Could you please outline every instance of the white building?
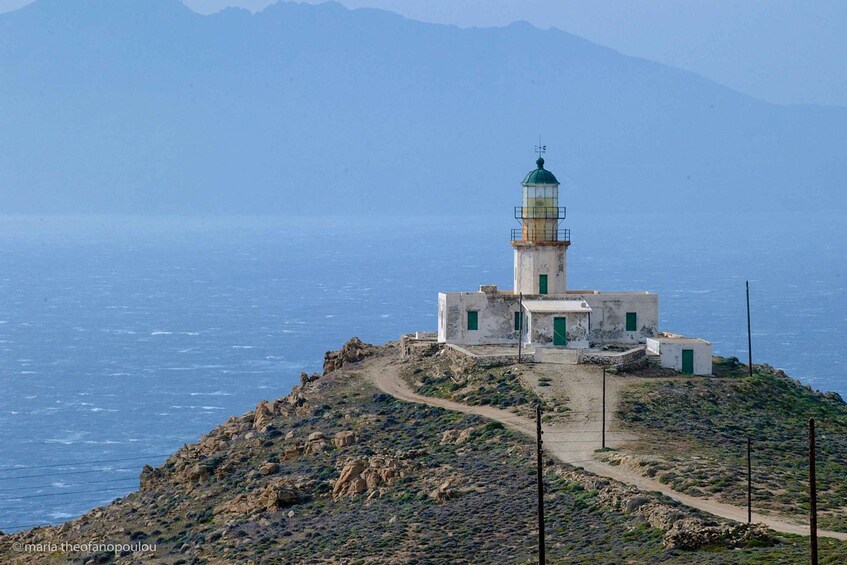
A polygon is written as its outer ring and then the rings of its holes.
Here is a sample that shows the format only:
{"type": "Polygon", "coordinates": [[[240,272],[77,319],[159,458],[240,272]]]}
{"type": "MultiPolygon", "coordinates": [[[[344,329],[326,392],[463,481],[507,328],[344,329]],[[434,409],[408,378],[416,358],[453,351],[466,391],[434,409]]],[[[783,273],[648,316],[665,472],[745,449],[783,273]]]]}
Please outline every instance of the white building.
{"type": "Polygon", "coordinates": [[[608,344],[643,344],[647,339],[658,335],[658,295],[646,292],[601,292],[593,290],[568,290],[566,253],[571,243],[569,230],[559,226],[566,215],[566,209],[559,206],[559,183],[554,174],[544,168],[544,158],[536,160],[537,168],[528,173],[522,183],[522,205],[515,208],[515,216],[522,226],[512,231],[511,242],[514,249],[514,290],[500,291],[494,286],[481,286],[478,292],[438,293],[438,342],[462,345],[517,344],[519,337],[523,344],[535,347],[585,348],[608,344]]]}
{"type": "Polygon", "coordinates": [[[703,375],[712,375],[712,348],[710,342],[697,338],[688,338],[680,335],[663,333],[660,337],[648,338],[646,343],[648,351],[659,356],[660,366],[671,368],[686,374],[703,375]]]}

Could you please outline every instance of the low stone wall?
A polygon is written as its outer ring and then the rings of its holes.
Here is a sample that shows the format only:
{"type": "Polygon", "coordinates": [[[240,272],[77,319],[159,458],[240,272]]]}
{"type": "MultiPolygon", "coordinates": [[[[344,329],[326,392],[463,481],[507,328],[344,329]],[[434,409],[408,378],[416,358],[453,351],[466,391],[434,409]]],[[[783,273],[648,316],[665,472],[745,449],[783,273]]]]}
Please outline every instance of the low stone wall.
{"type": "Polygon", "coordinates": [[[582,350],[581,355],[581,361],[582,363],[608,366],[615,369],[629,369],[645,365],[647,363],[646,350],[644,346],[640,346],[623,352],[595,350],[582,350]]]}
{"type": "Polygon", "coordinates": [[[400,341],[401,352],[404,359],[416,358],[433,355],[440,349],[440,345],[437,341],[437,335],[419,332],[415,334],[405,334],[401,336],[400,341]]]}
{"type": "Polygon", "coordinates": [[[472,361],[476,366],[485,368],[512,365],[520,363],[534,363],[534,353],[531,351],[524,351],[519,359],[517,353],[513,354],[495,354],[489,355],[477,354],[461,346],[454,344],[447,344],[446,347],[455,354],[459,354],[472,361]]]}

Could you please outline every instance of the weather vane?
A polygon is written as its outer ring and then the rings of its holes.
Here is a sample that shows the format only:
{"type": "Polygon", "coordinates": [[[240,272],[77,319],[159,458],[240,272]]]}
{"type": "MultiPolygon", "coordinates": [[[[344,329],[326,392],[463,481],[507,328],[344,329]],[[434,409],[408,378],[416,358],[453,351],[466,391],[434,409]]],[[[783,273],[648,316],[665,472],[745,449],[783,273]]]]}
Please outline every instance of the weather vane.
{"type": "Polygon", "coordinates": [[[546,153],[546,145],[542,145],[541,138],[539,135],[539,141],[538,145],[535,146],[535,151],[539,158],[544,154],[546,153]]]}

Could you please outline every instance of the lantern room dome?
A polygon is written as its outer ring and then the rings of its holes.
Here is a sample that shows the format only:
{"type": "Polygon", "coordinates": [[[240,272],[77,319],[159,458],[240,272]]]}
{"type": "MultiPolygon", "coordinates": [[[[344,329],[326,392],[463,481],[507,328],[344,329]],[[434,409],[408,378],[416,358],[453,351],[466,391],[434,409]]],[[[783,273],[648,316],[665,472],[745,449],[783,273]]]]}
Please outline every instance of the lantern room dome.
{"type": "Polygon", "coordinates": [[[523,180],[522,185],[534,185],[538,184],[559,185],[559,182],[551,171],[545,169],[544,164],[545,162],[543,158],[539,157],[536,162],[537,168],[529,172],[523,180]]]}

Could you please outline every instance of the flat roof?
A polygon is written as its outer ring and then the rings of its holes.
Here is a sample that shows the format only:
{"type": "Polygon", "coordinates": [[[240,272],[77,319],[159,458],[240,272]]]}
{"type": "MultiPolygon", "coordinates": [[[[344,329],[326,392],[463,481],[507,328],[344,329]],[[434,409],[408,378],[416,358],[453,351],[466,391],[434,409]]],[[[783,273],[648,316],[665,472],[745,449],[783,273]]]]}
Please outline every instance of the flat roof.
{"type": "Polygon", "coordinates": [[[711,343],[701,338],[679,337],[652,337],[654,338],[647,338],[653,340],[663,343],[677,343],[700,344],[709,344],[711,343]]]}
{"type": "Polygon", "coordinates": [[[592,310],[585,300],[523,300],[523,307],[530,312],[547,313],[556,313],[579,312],[590,313],[592,310]]]}

